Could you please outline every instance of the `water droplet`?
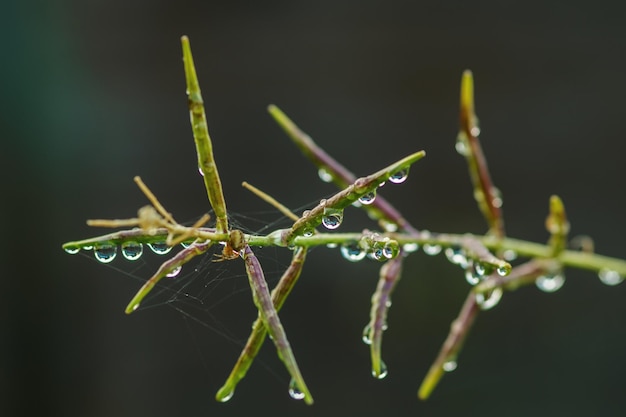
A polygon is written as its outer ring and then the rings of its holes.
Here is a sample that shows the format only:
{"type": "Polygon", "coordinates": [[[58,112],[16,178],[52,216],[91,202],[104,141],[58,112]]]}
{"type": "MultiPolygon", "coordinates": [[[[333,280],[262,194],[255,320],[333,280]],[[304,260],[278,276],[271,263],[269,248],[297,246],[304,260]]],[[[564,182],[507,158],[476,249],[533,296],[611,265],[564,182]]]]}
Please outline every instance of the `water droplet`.
{"type": "Polygon", "coordinates": [[[318,175],[320,179],[324,182],[328,183],[332,182],[333,178],[333,175],[324,168],[320,168],[318,171],[318,175]]]}
{"type": "Polygon", "coordinates": [[[368,193],[361,196],[358,200],[361,204],[366,205],[372,204],[375,200],[376,196],[376,191],[372,191],[368,193]]]}
{"type": "Polygon", "coordinates": [[[198,171],[200,175],[204,177],[204,172],[203,172],[201,167],[199,165],[198,167],[198,171]]]}
{"type": "Polygon", "coordinates": [[[398,171],[393,174],[388,178],[391,183],[398,184],[405,182],[408,177],[409,170],[410,169],[406,168],[398,171]]]}
{"type": "Polygon", "coordinates": [[[322,218],[322,222],[323,226],[330,230],[336,229],[340,226],[343,219],[343,211],[336,209],[324,208],[324,214],[322,218]]]}
{"type": "Polygon", "coordinates": [[[494,307],[498,304],[502,297],[502,293],[503,293],[501,288],[495,288],[487,293],[477,293],[475,296],[476,302],[482,310],[488,310],[494,307]]]}
{"type": "Polygon", "coordinates": [[[308,217],[310,215],[311,211],[312,210],[304,210],[302,214],[302,217],[308,217]]]}
{"type": "Polygon", "coordinates": [[[384,254],[384,248],[385,247],[380,244],[378,244],[373,247],[370,253],[370,257],[375,260],[382,261],[386,260],[387,259],[384,254]]]}
{"type": "Polygon", "coordinates": [[[467,266],[465,270],[465,276],[466,280],[469,284],[473,286],[478,284],[480,282],[481,276],[476,273],[473,263],[473,261],[469,260],[467,266]]]}
{"type": "Polygon", "coordinates": [[[439,245],[429,244],[424,244],[423,246],[423,250],[427,255],[434,256],[440,253],[442,249],[443,248],[439,245]]]}
{"type": "Polygon", "coordinates": [[[304,399],[305,395],[298,387],[296,380],[292,378],[289,385],[289,391],[288,389],[289,394],[292,398],[296,400],[300,400],[304,399]]]}
{"type": "Polygon", "coordinates": [[[165,242],[154,242],[152,243],[148,243],[149,248],[156,254],[159,255],[164,255],[168,253],[172,250],[172,247],[168,246],[165,242]]]}
{"type": "Polygon", "coordinates": [[[601,282],[607,285],[612,286],[620,284],[624,279],[618,272],[613,270],[607,269],[601,269],[598,274],[599,278],[601,282]]]}
{"type": "Polygon", "coordinates": [[[333,242],[334,243],[327,243],[326,246],[328,248],[333,249],[338,247],[338,244],[333,242]]]}
{"type": "Polygon", "coordinates": [[[479,277],[485,277],[489,275],[490,275],[493,270],[493,266],[487,263],[483,262],[474,262],[474,270],[479,277]]]}
{"type": "Polygon", "coordinates": [[[321,199],[319,203],[320,206],[325,206],[327,202],[327,200],[325,199],[321,199]]]}
{"type": "Polygon", "coordinates": [[[64,248],[65,252],[69,254],[77,254],[80,250],[80,248],[78,247],[68,247],[64,248]]]}
{"type": "Polygon", "coordinates": [[[94,245],[94,255],[97,260],[102,263],[107,263],[111,262],[115,259],[117,252],[117,246],[112,244],[106,243],[98,244],[94,245]]]}
{"type": "Polygon", "coordinates": [[[467,156],[468,154],[468,147],[466,143],[463,139],[459,138],[458,138],[456,142],[455,147],[456,151],[462,156],[467,156]]]}
{"type": "MultiPolygon", "coordinates": [[[[470,134],[475,137],[477,137],[479,136],[481,132],[480,127],[476,124],[470,128],[470,134]]],[[[476,122],[477,124],[477,121],[476,122]]]]}
{"type": "Polygon", "coordinates": [[[396,223],[392,222],[383,219],[379,221],[381,225],[384,230],[389,233],[393,233],[397,231],[398,230],[398,226],[396,223]]]}
{"type": "Polygon", "coordinates": [[[502,207],[503,203],[503,201],[501,193],[499,189],[495,187],[492,187],[492,196],[493,194],[492,202],[492,206],[498,208],[502,207]]]}
{"type": "Polygon", "coordinates": [[[407,243],[403,245],[403,251],[407,253],[411,253],[415,252],[419,249],[419,245],[417,243],[411,242],[413,243],[407,243]]]}
{"type": "Polygon", "coordinates": [[[370,334],[371,332],[371,325],[368,323],[364,328],[362,334],[362,339],[363,343],[367,345],[371,345],[372,342],[370,334]]]}
{"type": "Polygon", "coordinates": [[[502,265],[498,267],[497,267],[496,271],[498,274],[499,275],[503,277],[509,275],[511,271],[511,267],[510,267],[507,265],[502,265]]]}
{"type": "Polygon", "coordinates": [[[177,276],[180,272],[182,270],[182,266],[179,265],[166,274],[166,277],[173,278],[177,276]]]}
{"type": "Polygon", "coordinates": [[[463,268],[466,268],[468,264],[467,258],[463,249],[459,247],[449,247],[444,250],[445,255],[450,262],[463,268]]]}
{"type": "Polygon", "coordinates": [[[143,245],[140,243],[132,241],[122,243],[121,248],[122,254],[125,259],[132,261],[139,259],[143,253],[143,245]]]}
{"type": "Polygon", "coordinates": [[[457,363],[455,360],[450,360],[443,363],[442,368],[445,372],[451,372],[457,369],[458,364],[457,363]]]}
{"type": "Polygon", "coordinates": [[[86,250],[92,250],[93,248],[93,246],[89,245],[88,246],[84,246],[83,245],[82,250],[88,251],[86,250]]]}
{"type": "Polygon", "coordinates": [[[387,259],[392,259],[396,257],[398,255],[399,251],[399,246],[397,242],[395,241],[388,241],[383,248],[383,256],[387,259]]]}
{"type": "Polygon", "coordinates": [[[561,273],[556,273],[554,274],[548,274],[538,277],[535,282],[537,287],[541,290],[549,293],[554,292],[560,289],[563,285],[565,281],[565,276],[561,273]]]}
{"type": "Polygon", "coordinates": [[[372,371],[372,376],[377,379],[384,379],[388,374],[388,369],[385,363],[381,360],[380,363],[380,371],[378,374],[373,368],[372,371]]]}
{"type": "Polygon", "coordinates": [[[386,183],[386,181],[382,181],[378,186],[379,188],[384,186],[386,183]]]}
{"type": "Polygon", "coordinates": [[[230,390],[232,391],[224,392],[218,392],[217,400],[220,402],[226,402],[230,400],[233,396],[234,394],[234,390],[230,390]]]}
{"type": "Polygon", "coordinates": [[[503,251],[502,255],[504,259],[505,260],[510,262],[518,258],[516,257],[518,256],[516,251],[510,249],[503,251]]]}
{"type": "Polygon", "coordinates": [[[350,242],[342,245],[340,248],[341,255],[347,260],[352,262],[356,262],[360,261],[365,258],[366,252],[359,246],[357,242],[353,241],[355,242],[350,242]]]}
{"type": "Polygon", "coordinates": [[[303,231],[303,236],[305,237],[309,237],[313,236],[314,232],[314,229],[310,228],[305,228],[303,231]]]}

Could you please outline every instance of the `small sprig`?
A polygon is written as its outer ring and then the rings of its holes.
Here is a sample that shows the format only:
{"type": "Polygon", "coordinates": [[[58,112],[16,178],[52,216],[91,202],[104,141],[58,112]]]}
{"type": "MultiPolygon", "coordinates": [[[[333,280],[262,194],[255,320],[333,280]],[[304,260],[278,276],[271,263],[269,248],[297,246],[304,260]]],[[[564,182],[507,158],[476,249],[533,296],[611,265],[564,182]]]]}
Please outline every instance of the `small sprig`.
{"type": "Polygon", "coordinates": [[[97,260],[104,263],[113,262],[119,245],[128,261],[139,260],[145,243],[157,254],[166,255],[176,244],[183,243],[183,248],[162,264],[136,294],[126,308],[127,313],[135,311],[164,276],[172,275],[193,258],[205,253],[214,244],[224,245],[220,260],[243,259],[258,315],[247,342],[227,380],[215,397],[223,402],[232,397],[237,385],[246,374],[267,335],[271,336],[280,357],[292,378],[289,391],[292,397],[311,405],[313,399],[305,383],[277,313],[301,275],[308,248],[325,245],[341,245],[341,255],[353,262],[368,258],[383,262],[363,339],[369,344],[373,377],[383,378],[387,370],[382,358],[382,335],[387,325],[387,317],[393,291],[400,279],[403,261],[421,246],[427,255],[436,255],[443,251],[450,262],[461,267],[466,279],[472,286],[457,318],[452,324],[449,334],[418,391],[418,398],[429,398],[445,372],[455,369],[460,351],[479,312],[496,307],[504,291],[511,291],[535,283],[543,291],[554,291],[562,285],[564,268],[578,268],[595,272],[603,283],[615,286],[626,276],[626,261],[595,254],[591,245],[585,243],[582,251],[567,249],[569,224],[562,201],[556,196],[551,197],[546,226],[550,235],[547,245],[506,237],[501,209],[502,199],[492,182],[478,137],[480,132],[474,108],[474,87],[472,73],[465,70],[461,84],[460,130],[456,146],[457,151],[466,157],[477,203],[490,229],[485,235],[433,233],[415,228],[388,202],[375,194],[382,181],[404,183],[411,165],[425,156],[424,151],[416,152],[368,176],[358,178],[323,150],[276,106],[269,106],[269,112],[299,148],[316,166],[322,179],[336,184],[341,190],[298,217],[265,193],[244,182],[244,186],[271,204],[294,222],[290,228],[274,230],[266,234],[246,234],[229,226],[226,206],[209,136],[202,98],[188,38],[182,37],[182,46],[191,124],[198,157],[197,161],[215,217],[215,226],[207,227],[209,216],[204,214],[192,227],[179,224],[138,177],[134,180],[152,204],[140,209],[136,218],[116,220],[90,220],[89,225],[100,227],[137,227],[82,240],[67,242],[62,247],[69,253],[92,250],[97,260]],[[287,247],[293,251],[291,262],[274,290],[270,294],[261,266],[252,249],[257,246],[287,247]],[[358,202],[381,229],[341,233],[333,232],[341,223],[344,209],[358,202]],[[330,233],[316,232],[318,225],[323,225],[330,233]],[[510,264],[516,258],[525,260],[514,266],[510,264]]]}

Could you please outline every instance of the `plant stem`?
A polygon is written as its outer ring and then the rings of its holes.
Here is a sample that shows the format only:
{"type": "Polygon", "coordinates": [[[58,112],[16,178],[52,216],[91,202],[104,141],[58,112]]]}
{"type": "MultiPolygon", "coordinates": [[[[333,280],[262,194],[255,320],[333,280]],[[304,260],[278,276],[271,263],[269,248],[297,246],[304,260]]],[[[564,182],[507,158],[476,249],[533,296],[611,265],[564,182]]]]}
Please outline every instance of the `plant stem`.
{"type": "Polygon", "coordinates": [[[190,119],[198,157],[198,166],[204,178],[205,185],[210,203],[215,213],[216,219],[216,229],[218,233],[226,233],[228,230],[228,223],[226,211],[226,205],[218,172],[217,166],[214,159],[211,139],[210,139],[203,101],[190,47],[189,39],[184,35],[181,39],[183,51],[183,58],[187,88],[187,92],[189,103],[190,119]]]}

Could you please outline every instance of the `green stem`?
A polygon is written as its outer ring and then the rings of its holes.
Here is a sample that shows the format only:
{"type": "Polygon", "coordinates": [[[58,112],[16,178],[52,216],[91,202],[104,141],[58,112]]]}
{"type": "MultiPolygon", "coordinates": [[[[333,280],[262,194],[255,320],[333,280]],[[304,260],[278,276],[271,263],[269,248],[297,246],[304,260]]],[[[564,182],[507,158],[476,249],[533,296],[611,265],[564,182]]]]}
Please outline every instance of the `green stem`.
{"type": "Polygon", "coordinates": [[[198,80],[188,37],[184,36],[181,39],[183,51],[183,58],[187,88],[187,92],[189,103],[190,119],[198,157],[198,166],[204,178],[205,185],[210,203],[216,215],[216,228],[218,232],[223,233],[228,232],[228,223],[226,211],[226,205],[218,172],[217,166],[214,159],[211,139],[210,139],[203,101],[198,80]]]}

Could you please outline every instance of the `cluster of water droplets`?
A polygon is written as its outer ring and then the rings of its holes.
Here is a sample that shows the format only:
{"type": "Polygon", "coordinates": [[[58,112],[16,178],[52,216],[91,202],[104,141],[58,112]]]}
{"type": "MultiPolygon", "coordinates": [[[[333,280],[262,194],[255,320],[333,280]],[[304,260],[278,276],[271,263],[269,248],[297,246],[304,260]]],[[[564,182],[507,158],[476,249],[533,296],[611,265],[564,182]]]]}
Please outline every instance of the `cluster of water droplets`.
{"type": "Polygon", "coordinates": [[[384,261],[395,258],[400,252],[400,246],[398,242],[388,237],[381,238],[377,233],[362,238],[361,241],[352,241],[344,243],[340,247],[340,252],[343,258],[352,262],[361,261],[367,257],[379,261],[384,261]]]}
{"type": "MultiPolygon", "coordinates": [[[[463,248],[456,246],[446,247],[444,251],[445,256],[451,263],[460,266],[465,272],[465,279],[470,285],[475,286],[494,272],[503,277],[508,275],[511,271],[511,266],[504,264],[496,265],[476,259],[467,256],[466,252],[463,248]]],[[[501,298],[503,293],[501,288],[495,288],[487,293],[476,293],[476,303],[484,310],[492,308],[498,304],[501,298]]],[[[511,251],[506,255],[513,260],[516,255],[511,251]]]]}
{"type": "MultiPolygon", "coordinates": [[[[75,254],[79,253],[81,249],[86,251],[93,250],[93,254],[96,260],[102,263],[110,263],[117,257],[118,251],[118,246],[111,242],[97,242],[93,246],[71,247],[64,248],[68,254],[75,254]]],[[[119,248],[123,258],[129,261],[135,261],[141,258],[144,252],[144,244],[134,241],[126,241],[121,244],[119,248]]],[[[165,255],[173,249],[164,242],[155,242],[146,244],[154,254],[161,255],[165,255]]],[[[180,270],[173,270],[166,276],[176,276],[180,270]]]]}

